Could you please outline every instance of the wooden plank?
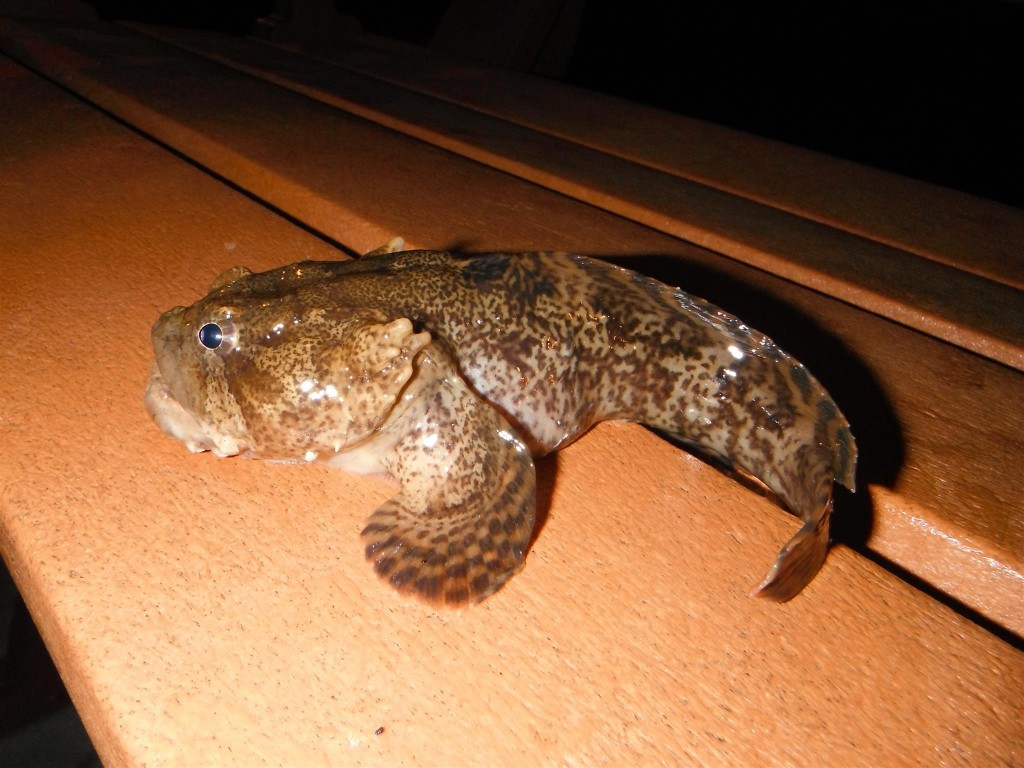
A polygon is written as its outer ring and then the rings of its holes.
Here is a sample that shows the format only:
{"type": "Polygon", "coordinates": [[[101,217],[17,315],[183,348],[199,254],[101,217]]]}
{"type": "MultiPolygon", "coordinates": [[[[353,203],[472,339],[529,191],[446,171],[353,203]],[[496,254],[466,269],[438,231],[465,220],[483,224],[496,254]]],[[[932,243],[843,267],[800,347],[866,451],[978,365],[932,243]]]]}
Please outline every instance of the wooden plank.
{"type": "Polygon", "coordinates": [[[583,9],[583,3],[552,2],[548,0],[528,0],[514,4],[495,2],[462,2],[458,0],[448,5],[430,39],[430,47],[471,60],[481,60],[521,70],[543,74],[564,72],[572,53],[572,43],[576,36],[574,28],[583,9]]]}
{"type": "MultiPolygon", "coordinates": [[[[738,131],[554,82],[484,65],[467,66],[465,61],[434,51],[359,32],[357,26],[339,27],[341,38],[328,41],[292,37],[289,24],[279,29],[276,38],[310,56],[319,56],[357,72],[673,174],[810,219],[1019,288],[1024,288],[1024,257],[1017,246],[1024,238],[1024,218],[1018,209],[738,131]]],[[[202,38],[152,27],[138,27],[150,33],[192,44],[202,38]]]]}
{"type": "MultiPolygon", "coordinates": [[[[956,253],[953,259],[924,258],[863,235],[876,211],[864,211],[856,233],[758,199],[710,187],[657,164],[581,145],[586,137],[571,141],[462,106],[356,75],[276,48],[199,32],[143,27],[143,31],[205,56],[516,175],[807,286],[1024,370],[1024,295],[1011,279],[1016,261],[1024,267],[1014,225],[1024,238],[1024,217],[996,208],[1005,227],[984,229],[993,246],[981,249],[985,259],[1003,265],[1003,273],[1011,282],[991,281],[992,270],[976,275],[967,256],[979,248],[956,253]]],[[[874,195],[892,195],[885,175],[875,180],[874,195]]],[[[850,185],[842,176],[829,182],[846,190],[850,185]]],[[[803,162],[808,175],[835,169],[820,169],[803,162]]],[[[782,162],[766,151],[761,164],[782,162]]]]}
{"type": "MultiPolygon", "coordinates": [[[[547,515],[524,572],[488,603],[462,614],[440,614],[396,598],[370,574],[356,540],[364,515],[393,491],[383,482],[323,470],[189,455],[150,424],[139,402],[149,365],[148,327],[160,309],[200,294],[212,274],[239,262],[266,269],[288,258],[335,258],[335,249],[39,78],[0,58],[4,100],[20,119],[0,123],[4,182],[0,187],[0,253],[7,278],[0,285],[6,333],[0,356],[5,391],[0,429],[4,481],[0,506],[0,548],[57,662],[105,765],[401,764],[698,763],[706,764],[925,763],[1012,764],[1019,761],[1024,655],[841,546],[805,595],[782,607],[745,596],[793,522],[773,505],[637,427],[608,424],[541,467],[547,515]]],[[[404,220],[381,224],[419,230],[422,213],[406,207],[404,220]]],[[[389,136],[375,128],[387,168],[389,136]]],[[[557,227],[587,223],[557,216],[557,227]]]]}
{"type": "Polygon", "coordinates": [[[353,251],[364,251],[400,233],[416,246],[529,249],[554,247],[599,254],[629,254],[633,264],[733,310],[804,360],[837,398],[852,421],[861,448],[860,487],[869,492],[840,502],[837,533],[842,541],[869,548],[1010,630],[1024,635],[1018,600],[1024,577],[1024,481],[1016,460],[1024,449],[1018,404],[1024,397],[1024,380],[1018,373],[816,294],[558,195],[371,124],[349,114],[114,27],[54,27],[52,40],[23,26],[0,26],[5,44],[69,86],[196,161],[353,251]],[[920,553],[936,553],[937,544],[944,557],[937,562],[920,553]],[[167,82],[167,71],[176,73],[177,83],[167,82]]]}

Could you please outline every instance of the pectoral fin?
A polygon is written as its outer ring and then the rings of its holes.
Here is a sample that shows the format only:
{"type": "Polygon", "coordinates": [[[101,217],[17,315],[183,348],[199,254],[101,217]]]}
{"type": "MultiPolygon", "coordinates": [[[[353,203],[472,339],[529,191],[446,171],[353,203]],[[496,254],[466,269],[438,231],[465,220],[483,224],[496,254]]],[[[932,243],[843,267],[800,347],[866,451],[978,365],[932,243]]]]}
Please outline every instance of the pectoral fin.
{"type": "Polygon", "coordinates": [[[402,485],[402,490],[373,513],[362,533],[366,554],[379,575],[399,591],[432,603],[458,607],[488,597],[521,567],[534,527],[536,495],[535,469],[529,452],[502,415],[475,395],[459,375],[448,356],[433,343],[417,358],[417,370],[403,398],[407,406],[386,429],[400,433],[396,446],[384,463],[402,485]]]}

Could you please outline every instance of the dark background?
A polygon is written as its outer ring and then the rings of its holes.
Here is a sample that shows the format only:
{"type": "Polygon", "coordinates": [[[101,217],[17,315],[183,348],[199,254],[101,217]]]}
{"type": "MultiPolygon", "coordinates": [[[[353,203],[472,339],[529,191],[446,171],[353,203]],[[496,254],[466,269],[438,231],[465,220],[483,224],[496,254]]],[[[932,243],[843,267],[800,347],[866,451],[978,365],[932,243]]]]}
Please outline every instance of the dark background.
{"type": "MultiPolygon", "coordinates": [[[[935,183],[1024,208],[1024,152],[1020,149],[1024,128],[1024,3],[1011,0],[959,0],[866,2],[770,3],[705,2],[701,3],[550,1],[547,6],[573,6],[575,41],[557,77],[563,81],[935,183]]],[[[131,18],[247,34],[258,17],[289,8],[289,0],[96,0],[92,3],[105,18],[131,18]]],[[[337,13],[355,17],[366,31],[427,46],[450,6],[450,0],[333,0],[337,13]]]]}
{"type": "Polygon", "coordinates": [[[1002,2],[914,3],[896,2],[822,2],[815,6],[741,5],[730,3],[703,3],[674,20],[663,10],[647,9],[643,20],[630,14],[588,13],[569,73],[570,81],[685,114],[1013,204],[1024,205],[1021,156],[1024,54],[1024,6],[1002,2]],[[630,41],[629,62],[625,67],[600,47],[614,42],[616,35],[630,41]]]}

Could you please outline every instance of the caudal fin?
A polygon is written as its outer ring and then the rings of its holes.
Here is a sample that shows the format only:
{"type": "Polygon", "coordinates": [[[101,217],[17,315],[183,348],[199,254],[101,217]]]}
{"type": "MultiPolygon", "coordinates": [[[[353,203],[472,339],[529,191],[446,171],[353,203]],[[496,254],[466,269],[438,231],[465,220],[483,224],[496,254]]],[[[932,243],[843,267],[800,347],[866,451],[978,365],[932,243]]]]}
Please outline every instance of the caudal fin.
{"type": "Polygon", "coordinates": [[[829,524],[832,508],[832,499],[831,494],[815,519],[806,519],[800,529],[780,551],[762,582],[750,594],[780,602],[788,601],[798,594],[815,576],[825,560],[829,543],[829,524]]]}
{"type": "Polygon", "coordinates": [[[839,482],[853,492],[857,449],[849,424],[824,392],[818,407],[818,419],[814,430],[815,445],[796,452],[789,457],[790,472],[782,472],[780,489],[791,508],[800,515],[803,525],[780,551],[765,577],[752,594],[781,602],[789,601],[810,582],[822,566],[829,546],[834,483],[839,482]]]}

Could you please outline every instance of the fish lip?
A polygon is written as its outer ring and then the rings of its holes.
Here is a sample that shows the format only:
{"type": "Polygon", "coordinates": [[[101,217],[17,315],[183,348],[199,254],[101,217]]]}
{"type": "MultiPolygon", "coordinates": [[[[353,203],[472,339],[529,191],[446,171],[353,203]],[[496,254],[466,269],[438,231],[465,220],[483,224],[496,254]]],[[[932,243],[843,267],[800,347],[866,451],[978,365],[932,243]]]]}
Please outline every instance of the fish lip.
{"type": "Polygon", "coordinates": [[[146,388],[144,400],[147,411],[162,431],[184,443],[191,452],[199,452],[216,449],[216,445],[196,418],[183,407],[165,381],[158,363],[154,362],[150,371],[150,378],[146,388]]]}
{"type": "MultiPolygon", "coordinates": [[[[151,339],[155,362],[151,374],[150,385],[156,387],[155,391],[163,397],[172,399],[184,410],[192,414],[201,413],[201,409],[198,394],[191,391],[185,384],[188,369],[198,368],[189,352],[187,345],[191,339],[193,323],[184,318],[187,308],[179,306],[164,312],[152,326],[151,339]],[[183,334],[187,341],[182,342],[183,334]],[[154,383],[159,380],[159,387],[154,383]]],[[[197,370],[192,372],[198,374],[197,370]]]]}

